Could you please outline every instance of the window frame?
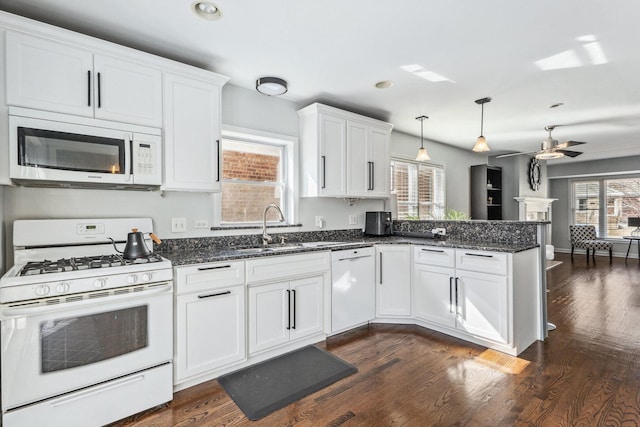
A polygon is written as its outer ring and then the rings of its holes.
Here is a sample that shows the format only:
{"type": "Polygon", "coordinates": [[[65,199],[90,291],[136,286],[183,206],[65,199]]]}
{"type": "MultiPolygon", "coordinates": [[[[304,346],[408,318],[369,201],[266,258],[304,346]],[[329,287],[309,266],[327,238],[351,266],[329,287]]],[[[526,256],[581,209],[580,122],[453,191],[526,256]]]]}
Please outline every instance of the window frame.
{"type": "MultiPolygon", "coordinates": [[[[576,183],[597,182],[598,186],[598,224],[596,225],[598,238],[618,242],[623,240],[623,236],[610,235],[608,225],[608,195],[607,190],[609,181],[632,179],[640,179],[640,174],[631,174],[627,175],[612,175],[588,177],[572,179],[569,182],[569,190],[571,201],[569,215],[569,224],[576,225],[576,214],[578,210],[578,206],[579,202],[576,195],[576,183]]],[[[596,210],[594,209],[585,209],[588,210],[596,210]]]]}
{"type": "Polygon", "coordinates": [[[443,219],[446,215],[446,198],[447,194],[446,189],[446,169],[445,164],[432,161],[422,162],[408,157],[396,155],[391,155],[389,164],[390,172],[390,193],[394,194],[394,182],[392,169],[394,161],[415,165],[416,175],[416,193],[417,199],[416,207],[418,215],[418,219],[402,219],[402,221],[418,221],[420,214],[420,207],[421,203],[419,197],[417,184],[419,180],[419,176],[420,166],[423,166],[441,169],[442,173],[442,218],[431,218],[434,220],[443,219]]]}
{"type": "MultiPolygon", "coordinates": [[[[298,171],[298,165],[295,160],[298,154],[298,137],[229,125],[222,125],[221,132],[221,145],[224,140],[229,140],[281,147],[283,151],[282,156],[282,202],[284,206],[283,212],[286,222],[268,221],[267,224],[294,225],[298,220],[298,187],[297,183],[298,171]]],[[[253,227],[262,227],[262,221],[238,222],[222,222],[222,191],[214,194],[214,226],[222,228],[253,227]]],[[[235,183],[254,184],[261,184],[257,182],[240,180],[235,183]]],[[[222,172],[223,158],[219,158],[219,166],[222,172]]],[[[221,191],[225,181],[221,177],[221,191]]]]}

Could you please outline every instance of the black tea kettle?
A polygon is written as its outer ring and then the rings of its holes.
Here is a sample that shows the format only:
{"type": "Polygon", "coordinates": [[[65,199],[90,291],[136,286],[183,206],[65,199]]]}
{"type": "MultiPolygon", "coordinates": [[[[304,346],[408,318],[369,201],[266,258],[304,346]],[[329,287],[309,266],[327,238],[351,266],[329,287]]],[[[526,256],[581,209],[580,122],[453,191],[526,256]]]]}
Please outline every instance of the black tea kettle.
{"type": "MultiPolygon", "coordinates": [[[[141,258],[145,258],[151,255],[151,251],[148,249],[144,240],[144,234],[134,227],[129,234],[128,233],[124,251],[121,251],[117,248],[114,240],[110,239],[113,243],[115,250],[119,253],[123,254],[123,258],[131,260],[141,258]]],[[[149,233],[150,238],[157,244],[161,244],[161,240],[153,233],[149,233]]]]}

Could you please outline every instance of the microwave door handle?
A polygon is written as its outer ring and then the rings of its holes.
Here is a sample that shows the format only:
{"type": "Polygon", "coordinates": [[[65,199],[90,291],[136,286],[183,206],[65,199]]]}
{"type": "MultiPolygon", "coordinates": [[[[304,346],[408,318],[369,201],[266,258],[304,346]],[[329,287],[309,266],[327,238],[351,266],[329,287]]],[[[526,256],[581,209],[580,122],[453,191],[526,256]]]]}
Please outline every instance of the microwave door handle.
{"type": "Polygon", "coordinates": [[[130,132],[127,136],[129,144],[125,144],[125,171],[128,175],[126,178],[126,182],[133,182],[133,152],[133,146],[134,142],[133,140],[133,136],[130,132]]]}

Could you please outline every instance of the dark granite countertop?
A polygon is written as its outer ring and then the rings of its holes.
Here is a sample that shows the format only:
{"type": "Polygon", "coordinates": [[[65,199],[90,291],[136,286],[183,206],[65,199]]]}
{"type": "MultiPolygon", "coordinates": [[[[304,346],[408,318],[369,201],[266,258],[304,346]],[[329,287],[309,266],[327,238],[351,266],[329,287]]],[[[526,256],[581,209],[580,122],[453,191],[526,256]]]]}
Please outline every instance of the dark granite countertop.
{"type": "Polygon", "coordinates": [[[372,246],[376,244],[405,244],[424,245],[453,248],[511,253],[519,252],[538,247],[538,244],[485,243],[455,239],[444,239],[424,238],[413,236],[392,236],[386,236],[364,237],[347,241],[341,241],[338,245],[331,242],[324,242],[318,246],[307,247],[300,243],[287,243],[283,245],[273,244],[265,252],[256,247],[256,252],[246,251],[247,248],[233,247],[186,250],[178,250],[167,252],[158,251],[159,254],[170,260],[174,266],[243,259],[324,251],[332,251],[372,246]]]}

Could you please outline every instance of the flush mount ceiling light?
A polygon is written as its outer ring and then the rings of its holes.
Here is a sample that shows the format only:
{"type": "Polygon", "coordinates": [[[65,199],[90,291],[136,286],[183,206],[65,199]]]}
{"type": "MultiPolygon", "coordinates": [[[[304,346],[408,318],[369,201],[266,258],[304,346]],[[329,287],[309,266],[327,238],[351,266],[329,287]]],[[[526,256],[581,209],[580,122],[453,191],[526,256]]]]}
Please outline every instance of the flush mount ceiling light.
{"type": "Polygon", "coordinates": [[[480,135],[477,139],[475,144],[472,149],[475,152],[485,152],[490,151],[490,149],[483,134],[483,118],[484,104],[491,101],[491,97],[486,97],[481,99],[475,100],[475,104],[476,103],[481,105],[481,130],[480,135]]]}
{"type": "Polygon", "coordinates": [[[431,159],[427,151],[424,147],[423,138],[423,123],[425,119],[428,119],[428,117],[423,115],[423,116],[416,117],[416,120],[420,120],[421,124],[421,147],[419,150],[415,160],[418,161],[427,161],[431,159]]]}
{"type": "Polygon", "coordinates": [[[219,7],[214,4],[207,1],[197,1],[192,4],[192,11],[198,16],[204,19],[209,20],[216,20],[222,17],[222,13],[219,7]]]}
{"type": "Polygon", "coordinates": [[[285,80],[275,77],[263,77],[256,80],[256,90],[261,93],[270,96],[278,96],[283,94],[287,92],[287,83],[285,80]]]}

